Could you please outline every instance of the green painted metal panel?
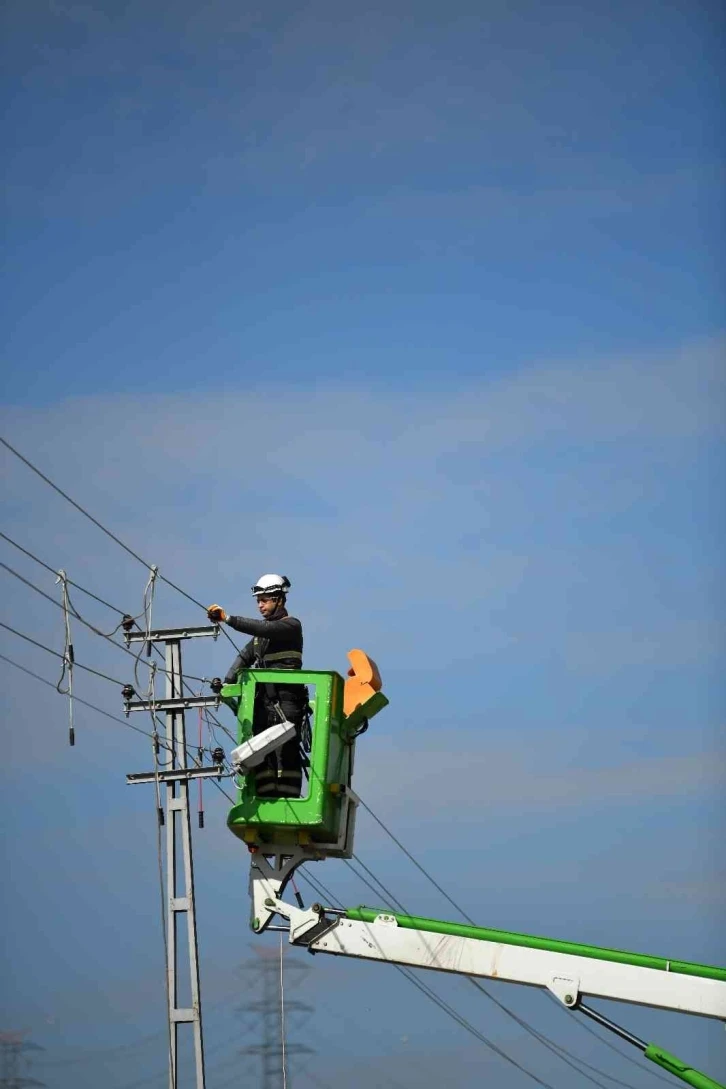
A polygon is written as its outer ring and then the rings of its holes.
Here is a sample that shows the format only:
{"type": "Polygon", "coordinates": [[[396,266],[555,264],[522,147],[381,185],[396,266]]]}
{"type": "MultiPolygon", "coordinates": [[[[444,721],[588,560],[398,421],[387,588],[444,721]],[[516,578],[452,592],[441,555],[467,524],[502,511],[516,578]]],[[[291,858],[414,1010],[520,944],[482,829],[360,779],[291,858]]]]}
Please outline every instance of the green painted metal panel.
{"type": "Polygon", "coordinates": [[[388,909],[372,909],[361,907],[346,910],[346,918],[366,922],[373,922],[380,913],[394,915],[398,925],[404,928],[532,948],[651,968],[722,981],[726,981],[726,969],[682,961],[547,938],[494,929],[428,919],[393,913],[388,909]]]}
{"type": "Polygon", "coordinates": [[[726,1089],[723,1083],[718,1082],[654,1044],[649,1044],[645,1051],[645,1056],[681,1080],[697,1089],[726,1089]]]}
{"type": "Polygon", "coordinates": [[[263,842],[298,843],[302,832],[314,841],[326,842],[337,839],[341,809],[341,796],[330,788],[350,784],[351,745],[347,743],[342,707],[344,682],[339,673],[331,671],[251,670],[241,672],[238,685],[225,685],[222,691],[223,700],[236,709],[238,721],[238,744],[251,737],[256,685],[265,683],[300,684],[314,688],[313,699],[312,742],[307,793],[301,798],[261,799],[255,795],[254,773],[238,779],[238,800],[228,816],[228,827],[239,838],[248,839],[250,830],[254,830],[263,842]]]}

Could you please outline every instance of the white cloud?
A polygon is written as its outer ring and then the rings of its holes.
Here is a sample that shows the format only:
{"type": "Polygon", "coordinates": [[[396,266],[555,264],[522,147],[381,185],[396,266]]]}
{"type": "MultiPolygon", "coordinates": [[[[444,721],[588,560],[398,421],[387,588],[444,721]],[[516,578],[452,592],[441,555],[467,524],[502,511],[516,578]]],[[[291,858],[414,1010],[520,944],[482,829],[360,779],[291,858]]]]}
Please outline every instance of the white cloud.
{"type": "MultiPolygon", "coordinates": [[[[8,407],[4,414],[8,437],[143,556],[201,599],[220,597],[242,612],[248,587],[258,570],[281,568],[295,580],[295,605],[307,618],[308,639],[329,655],[338,639],[349,645],[375,640],[375,656],[430,670],[432,647],[439,670],[455,660],[484,661],[492,651],[507,647],[522,660],[550,643],[562,662],[581,672],[661,659],[681,663],[712,656],[719,641],[706,584],[672,620],[674,585],[664,595],[657,560],[659,535],[606,542],[614,519],[638,520],[645,499],[680,512],[677,487],[722,430],[723,375],[721,343],[698,343],[661,359],[537,365],[508,378],[483,379],[464,388],[433,391],[364,389],[361,383],[322,390],[276,390],[273,404],[266,388],[198,396],[83,398],[44,408],[8,407]]],[[[8,454],[5,458],[11,518],[20,541],[103,593],[110,565],[121,597],[138,599],[144,573],[8,454]]],[[[161,609],[173,604],[175,618],[190,607],[161,587],[161,609]]],[[[712,578],[702,560],[699,578],[712,578]]]]}

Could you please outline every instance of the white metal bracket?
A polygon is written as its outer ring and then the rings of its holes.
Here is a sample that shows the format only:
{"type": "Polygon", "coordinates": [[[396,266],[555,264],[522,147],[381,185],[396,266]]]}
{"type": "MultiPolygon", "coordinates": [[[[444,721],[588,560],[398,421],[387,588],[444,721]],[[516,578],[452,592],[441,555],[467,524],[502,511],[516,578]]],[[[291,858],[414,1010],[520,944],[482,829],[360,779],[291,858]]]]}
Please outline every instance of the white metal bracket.
{"type": "Polygon", "coordinates": [[[547,989],[560,1001],[569,1008],[573,1008],[577,1005],[579,998],[579,980],[574,978],[562,976],[553,976],[547,985],[547,989]]]}
{"type": "Polygon", "coordinates": [[[296,868],[305,862],[319,860],[325,856],[308,846],[282,846],[264,845],[252,851],[249,884],[252,907],[251,925],[253,930],[258,933],[265,930],[276,914],[290,920],[291,933],[290,940],[301,937],[310,927],[319,921],[318,913],[298,908],[281,900],[280,896],[296,868]]]}

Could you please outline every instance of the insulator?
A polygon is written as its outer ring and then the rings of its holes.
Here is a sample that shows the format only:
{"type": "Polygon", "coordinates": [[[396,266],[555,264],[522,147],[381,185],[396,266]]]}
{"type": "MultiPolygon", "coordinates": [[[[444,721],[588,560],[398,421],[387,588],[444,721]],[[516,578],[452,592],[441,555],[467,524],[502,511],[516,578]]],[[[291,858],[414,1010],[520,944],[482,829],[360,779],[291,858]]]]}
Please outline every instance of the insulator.
{"type": "Polygon", "coordinates": [[[69,727],[69,744],[71,747],[75,746],[75,732],[73,727],[69,727]]]}
{"type": "Polygon", "coordinates": [[[198,813],[198,825],[200,829],[204,829],[204,810],[199,810],[198,813]]]}
{"type": "Polygon", "coordinates": [[[225,756],[224,749],[220,745],[212,750],[212,758],[213,762],[217,765],[223,764],[225,756]]]}
{"type": "Polygon", "coordinates": [[[130,632],[134,626],[135,622],[134,617],[128,614],[124,614],[121,624],[125,632],[130,632]]]}
{"type": "Polygon", "coordinates": [[[131,700],[135,693],[134,687],[130,684],[125,684],[122,689],[122,695],[125,701],[131,700]]]}
{"type": "Polygon", "coordinates": [[[164,811],[162,807],[158,807],[157,814],[158,812],[158,820],[159,826],[164,826],[165,822],[164,811]]]}
{"type": "Polygon", "coordinates": [[[219,677],[214,677],[209,683],[211,689],[215,694],[219,694],[223,686],[223,680],[219,677]]]}

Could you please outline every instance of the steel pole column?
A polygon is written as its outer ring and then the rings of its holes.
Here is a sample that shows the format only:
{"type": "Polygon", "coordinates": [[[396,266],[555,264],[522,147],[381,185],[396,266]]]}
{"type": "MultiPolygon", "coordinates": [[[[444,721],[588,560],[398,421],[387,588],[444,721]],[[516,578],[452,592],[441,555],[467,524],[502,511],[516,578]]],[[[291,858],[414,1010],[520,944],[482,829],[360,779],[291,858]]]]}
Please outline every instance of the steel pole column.
{"type": "MultiPolygon", "coordinates": [[[[197,932],[196,926],[188,785],[185,780],[166,783],[167,971],[168,1004],[170,1031],[170,1058],[169,1089],[178,1089],[178,1030],[180,1024],[191,1023],[193,1032],[196,1075],[196,1089],[205,1089],[203,1037],[199,979],[197,932]],[[181,915],[186,915],[191,1007],[178,1006],[178,966],[179,924],[181,915]],[[179,829],[181,833],[181,853],[182,873],[179,874],[177,851],[179,829]]],[[[187,768],[184,710],[166,711],[166,739],[172,769],[187,768]]],[[[166,699],[178,699],[183,695],[180,639],[167,639],[165,643],[166,699]]]]}

